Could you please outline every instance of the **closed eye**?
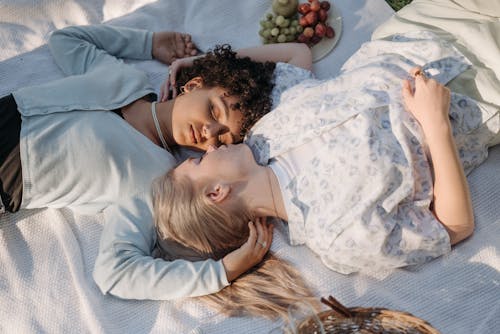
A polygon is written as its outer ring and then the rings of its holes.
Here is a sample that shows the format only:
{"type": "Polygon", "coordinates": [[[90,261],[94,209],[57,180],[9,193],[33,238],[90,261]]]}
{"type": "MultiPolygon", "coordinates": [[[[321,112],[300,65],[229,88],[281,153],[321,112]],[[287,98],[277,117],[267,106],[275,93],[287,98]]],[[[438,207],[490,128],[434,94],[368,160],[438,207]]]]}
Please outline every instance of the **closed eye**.
{"type": "Polygon", "coordinates": [[[212,102],[209,102],[209,109],[211,117],[216,121],[218,121],[217,114],[216,116],[215,108],[212,102]]]}

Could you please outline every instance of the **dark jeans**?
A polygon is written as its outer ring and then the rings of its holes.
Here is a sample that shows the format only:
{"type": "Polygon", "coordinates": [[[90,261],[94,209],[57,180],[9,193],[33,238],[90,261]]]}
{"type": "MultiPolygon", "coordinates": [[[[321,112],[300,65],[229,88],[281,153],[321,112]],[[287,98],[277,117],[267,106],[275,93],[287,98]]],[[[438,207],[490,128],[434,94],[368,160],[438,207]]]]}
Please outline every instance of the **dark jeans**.
{"type": "Polygon", "coordinates": [[[16,102],[11,94],[0,99],[0,195],[6,211],[15,212],[19,210],[22,198],[22,175],[19,145],[20,139],[21,117],[18,111],[16,102]]]}

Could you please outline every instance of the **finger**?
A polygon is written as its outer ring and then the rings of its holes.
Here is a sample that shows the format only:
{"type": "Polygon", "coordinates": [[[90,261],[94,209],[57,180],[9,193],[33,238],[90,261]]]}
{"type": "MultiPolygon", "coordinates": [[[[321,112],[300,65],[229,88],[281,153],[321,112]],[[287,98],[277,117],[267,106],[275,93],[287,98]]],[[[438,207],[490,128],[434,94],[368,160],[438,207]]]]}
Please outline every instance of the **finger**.
{"type": "Polygon", "coordinates": [[[412,87],[410,81],[405,79],[402,84],[402,90],[403,98],[409,98],[413,97],[413,92],[412,87]]]}
{"type": "Polygon", "coordinates": [[[250,222],[248,223],[249,231],[249,235],[247,243],[248,242],[250,245],[254,246],[257,240],[257,232],[255,226],[256,225],[252,222],[250,222]]]}
{"type": "Polygon", "coordinates": [[[402,91],[402,95],[404,104],[407,110],[411,110],[411,105],[414,97],[413,90],[409,81],[410,80],[403,80],[402,91]]]}
{"type": "Polygon", "coordinates": [[[414,66],[411,70],[410,68],[410,72],[409,72],[411,76],[415,78],[417,76],[422,73],[422,68],[419,66],[415,67],[414,66]]]}
{"type": "Polygon", "coordinates": [[[267,249],[268,251],[272,243],[273,238],[274,226],[273,224],[269,224],[267,230],[268,230],[267,237],[267,245],[268,245],[267,249]]]}
{"type": "Polygon", "coordinates": [[[262,223],[261,223],[259,218],[258,217],[255,221],[255,223],[257,231],[257,238],[256,240],[261,243],[262,243],[265,238],[264,229],[262,223]]]}

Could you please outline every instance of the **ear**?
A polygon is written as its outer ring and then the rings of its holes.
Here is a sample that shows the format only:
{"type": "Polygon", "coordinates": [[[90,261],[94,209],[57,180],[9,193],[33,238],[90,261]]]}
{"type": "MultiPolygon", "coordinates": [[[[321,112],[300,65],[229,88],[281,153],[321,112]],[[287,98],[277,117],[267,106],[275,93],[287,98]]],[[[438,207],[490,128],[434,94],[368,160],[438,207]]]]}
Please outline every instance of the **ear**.
{"type": "Polygon", "coordinates": [[[189,92],[193,91],[195,89],[204,87],[203,86],[203,79],[199,76],[198,76],[189,80],[184,86],[184,92],[188,93],[189,92]]]}
{"type": "Polygon", "coordinates": [[[229,186],[230,185],[217,183],[212,186],[210,186],[207,190],[206,196],[214,203],[216,204],[220,204],[222,202],[226,199],[227,199],[231,191],[231,187],[229,186]]]}

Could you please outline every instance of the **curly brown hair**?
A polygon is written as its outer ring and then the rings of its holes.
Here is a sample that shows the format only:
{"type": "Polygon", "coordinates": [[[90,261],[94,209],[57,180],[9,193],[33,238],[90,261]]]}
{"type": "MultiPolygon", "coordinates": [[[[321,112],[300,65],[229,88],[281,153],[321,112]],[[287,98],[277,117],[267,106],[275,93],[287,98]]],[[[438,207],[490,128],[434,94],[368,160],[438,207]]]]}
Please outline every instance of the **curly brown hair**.
{"type": "Polygon", "coordinates": [[[243,116],[243,121],[241,131],[241,137],[243,138],[248,130],[252,127],[255,122],[270,111],[272,107],[272,102],[271,93],[274,86],[273,78],[273,74],[275,67],[275,63],[271,62],[257,62],[252,60],[248,57],[238,57],[229,44],[216,45],[214,49],[207,52],[205,56],[197,59],[193,62],[193,66],[181,69],[176,80],[177,91],[191,79],[197,76],[202,78],[204,86],[209,87],[221,87],[228,91],[229,96],[238,96],[239,103],[231,107],[242,112],[243,116]]]}

